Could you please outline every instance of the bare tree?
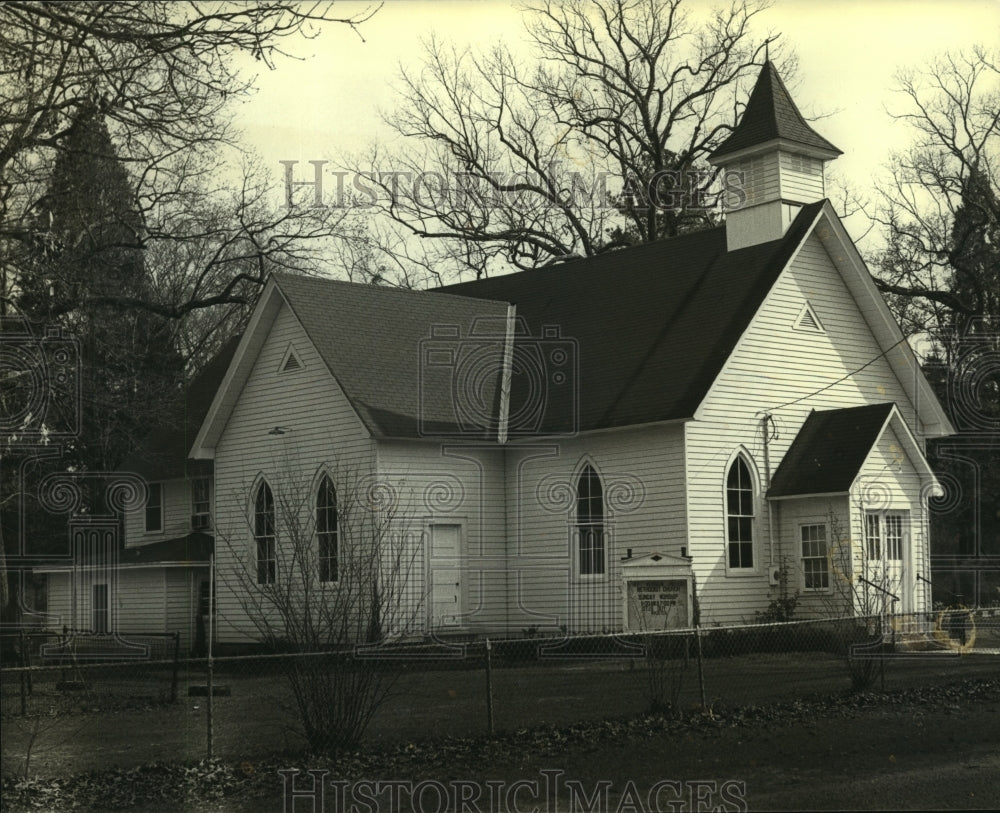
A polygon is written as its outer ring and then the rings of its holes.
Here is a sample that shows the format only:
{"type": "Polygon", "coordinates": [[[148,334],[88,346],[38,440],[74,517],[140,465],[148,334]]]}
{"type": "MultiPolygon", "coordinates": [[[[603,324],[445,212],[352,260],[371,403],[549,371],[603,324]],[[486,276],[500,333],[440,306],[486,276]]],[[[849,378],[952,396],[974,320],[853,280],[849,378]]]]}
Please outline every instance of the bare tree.
{"type": "MultiPolygon", "coordinates": [[[[885,539],[855,539],[848,524],[831,507],[828,516],[831,538],[828,553],[829,578],[831,590],[825,601],[828,613],[837,623],[835,638],[838,651],[844,659],[853,688],[861,692],[871,687],[883,665],[881,659],[886,632],[895,621],[896,602],[885,563],[885,539]]],[[[854,509],[860,516],[865,517],[863,497],[854,497],[854,509]]]]}
{"type": "Polygon", "coordinates": [[[928,460],[956,498],[931,504],[931,533],[935,554],[969,557],[968,566],[932,575],[936,596],[950,604],[956,591],[979,601],[997,578],[991,567],[979,571],[972,557],[999,553],[1000,525],[1000,382],[995,361],[1000,350],[1000,52],[975,45],[960,53],[945,53],[918,70],[902,71],[897,78],[902,104],[893,115],[914,135],[911,149],[892,156],[890,182],[879,190],[883,201],[876,220],[883,233],[886,247],[870,261],[877,282],[907,332],[919,335],[929,349],[925,370],[959,434],[929,443],[928,460]]]}
{"type": "Polygon", "coordinates": [[[1000,63],[996,52],[977,45],[965,52],[944,54],[920,70],[900,71],[896,81],[905,106],[892,116],[909,127],[915,138],[909,150],[891,155],[891,181],[878,190],[882,204],[874,219],[883,231],[886,247],[872,259],[878,286],[886,294],[908,332],[926,334],[943,347],[967,319],[1000,314],[1000,248],[1000,196],[1000,63]]]}
{"type": "Polygon", "coordinates": [[[53,160],[83,108],[94,106],[109,126],[118,153],[130,171],[143,228],[134,231],[131,247],[172,260],[184,258],[182,281],[171,280],[144,296],[106,291],[93,294],[96,304],[142,309],[174,319],[206,306],[249,304],[271,268],[302,268],[307,242],[335,234],[338,216],[314,211],[279,211],[265,203],[263,177],[248,167],[227,172],[234,161],[225,150],[239,150],[228,115],[229,103],[251,89],[253,80],[241,74],[234,56],[245,54],[272,69],[296,39],[316,37],[324,25],[341,24],[356,30],[378,10],[376,5],[343,16],[332,2],[204,3],[136,2],[61,3],[13,2],[0,5],[0,279],[5,308],[17,293],[24,246],[45,238],[45,223],[33,217],[53,160]]]}
{"type": "Polygon", "coordinates": [[[484,56],[429,40],[420,70],[401,70],[400,105],[386,120],[410,145],[394,156],[377,148],[353,169],[367,172],[380,207],[403,232],[431,240],[429,268],[447,268],[483,276],[501,261],[521,269],[543,266],[567,257],[585,256],[702,227],[711,222],[712,198],[704,191],[713,177],[705,162],[706,155],[732,130],[746,81],[753,79],[775,37],[754,41],[750,25],[767,3],[736,0],[703,23],[695,23],[680,0],[606,0],[590,3],[576,2],[528,4],[528,33],[537,61],[525,66],[522,57],[500,44],[484,56]]]}
{"type": "Polygon", "coordinates": [[[218,532],[224,554],[217,572],[220,583],[234,595],[240,610],[269,650],[290,653],[280,663],[289,683],[302,733],[311,747],[324,752],[356,744],[377,709],[388,696],[399,672],[378,662],[379,645],[389,639],[402,639],[420,632],[424,603],[417,571],[422,541],[411,529],[396,487],[364,477],[346,467],[329,466],[319,481],[305,475],[293,465],[285,465],[280,476],[266,486],[249,486],[238,496],[246,522],[245,533],[218,532]]]}

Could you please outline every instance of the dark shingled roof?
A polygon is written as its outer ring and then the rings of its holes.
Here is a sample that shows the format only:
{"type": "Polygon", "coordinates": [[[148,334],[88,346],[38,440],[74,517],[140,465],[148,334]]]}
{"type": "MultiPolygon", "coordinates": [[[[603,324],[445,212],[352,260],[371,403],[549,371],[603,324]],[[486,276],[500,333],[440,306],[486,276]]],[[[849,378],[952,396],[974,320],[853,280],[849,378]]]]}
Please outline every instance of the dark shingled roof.
{"type": "Polygon", "coordinates": [[[721,156],[759,145],[777,138],[841,155],[840,150],[813,130],[805,120],[796,106],[772,63],[768,61],[763,66],[739,124],[730,135],[709,157],[714,160],[721,156]]]}
{"type": "Polygon", "coordinates": [[[781,497],[848,492],[879,436],[893,408],[892,402],[872,405],[810,413],[791,445],[774,475],[768,497],[781,497]]]}
{"type": "MultiPolygon", "coordinates": [[[[164,540],[135,547],[130,547],[119,550],[119,565],[144,565],[153,566],[168,563],[195,564],[209,564],[214,545],[212,536],[201,532],[193,532],[184,536],[169,540],[164,540]]],[[[94,564],[88,556],[69,563],[64,560],[57,563],[41,561],[41,570],[65,570],[81,565],[94,564]]],[[[101,559],[99,564],[106,564],[106,560],[101,559]]]]}
{"type": "Polygon", "coordinates": [[[124,549],[120,554],[120,565],[151,564],[174,562],[208,563],[214,547],[212,536],[197,531],[183,537],[147,544],[137,547],[124,549]]]}
{"type": "Polygon", "coordinates": [[[470,405],[471,418],[483,417],[481,438],[497,437],[495,416],[498,410],[501,366],[496,352],[476,369],[475,392],[454,392],[451,385],[463,359],[457,354],[450,363],[446,357],[452,348],[466,349],[481,345],[489,352],[502,350],[508,303],[359,284],[283,274],[275,276],[279,289],[362,420],[377,437],[410,437],[465,434],[456,419],[456,401],[469,402],[474,395],[481,403],[470,405]],[[474,330],[486,338],[469,339],[474,330]]]}
{"type": "MultiPolygon", "coordinates": [[[[579,365],[573,387],[554,383],[552,372],[560,368],[549,359],[549,375],[542,385],[544,419],[539,426],[526,420],[523,432],[568,432],[567,415],[576,418],[576,429],[586,430],[692,417],[785,265],[824,205],[822,201],[803,207],[782,239],[727,252],[724,226],[546,268],[449,286],[440,291],[513,302],[534,338],[517,340],[520,348],[548,353],[572,341],[579,365]],[[542,331],[549,326],[559,329],[559,337],[545,338],[542,331]]],[[[530,408],[539,391],[530,392],[528,376],[513,376],[510,415],[533,415],[530,408]]]]}
{"type": "Polygon", "coordinates": [[[120,470],[138,473],[152,482],[211,473],[211,462],[188,460],[188,453],[227,370],[241,337],[237,336],[227,341],[219,352],[191,381],[185,391],[183,411],[172,425],[163,425],[153,430],[144,438],[139,447],[120,466],[120,470]]]}

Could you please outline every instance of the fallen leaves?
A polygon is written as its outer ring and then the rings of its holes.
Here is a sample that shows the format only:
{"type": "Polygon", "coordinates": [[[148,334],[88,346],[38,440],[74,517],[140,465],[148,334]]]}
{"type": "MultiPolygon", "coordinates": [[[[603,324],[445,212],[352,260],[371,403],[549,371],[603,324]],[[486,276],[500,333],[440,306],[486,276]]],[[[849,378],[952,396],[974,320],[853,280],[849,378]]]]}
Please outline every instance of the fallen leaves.
{"type": "Polygon", "coordinates": [[[192,803],[255,794],[274,782],[278,770],[298,766],[328,770],[331,779],[355,779],[362,776],[425,777],[446,778],[488,764],[519,764],[524,760],[563,754],[570,748],[595,749],[621,742],[669,736],[687,739],[713,738],[729,727],[759,730],[791,723],[822,729],[824,719],[855,716],[871,710],[912,714],[928,706],[940,710],[964,708],[1000,698],[1000,678],[894,691],[838,695],[766,705],[752,705],[691,713],[684,716],[656,714],[555,726],[524,728],[491,738],[441,738],[340,752],[332,756],[290,755],[247,761],[202,760],[192,764],[151,763],[137,768],[105,770],[51,780],[8,778],[1,785],[5,813],[32,811],[108,811],[141,809],[153,805],[183,809],[192,803]]]}

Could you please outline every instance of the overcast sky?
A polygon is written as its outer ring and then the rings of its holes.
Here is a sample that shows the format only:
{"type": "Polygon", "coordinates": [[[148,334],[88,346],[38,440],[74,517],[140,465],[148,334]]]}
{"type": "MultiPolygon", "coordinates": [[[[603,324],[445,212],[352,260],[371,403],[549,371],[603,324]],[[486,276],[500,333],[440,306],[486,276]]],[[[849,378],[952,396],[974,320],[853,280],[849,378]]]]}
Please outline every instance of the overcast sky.
{"type": "MultiPolygon", "coordinates": [[[[497,0],[390,0],[362,29],[365,41],[344,26],[331,26],[314,41],[294,45],[303,62],[283,61],[277,70],[260,73],[257,93],[242,106],[238,119],[249,145],[257,150],[278,178],[281,160],[329,159],[344,151],[363,149],[374,137],[387,138],[378,113],[394,104],[391,86],[399,64],[418,64],[421,38],[434,34],[457,43],[486,48],[501,38],[514,48],[524,40],[522,16],[514,4],[497,0]]],[[[757,33],[778,32],[799,54],[799,74],[794,96],[804,112],[833,112],[815,125],[817,130],[845,152],[831,167],[857,187],[864,187],[885,160],[890,147],[905,147],[909,137],[904,126],[892,121],[884,110],[900,104],[889,91],[894,71],[903,66],[918,67],[943,49],[965,49],[975,42],[992,45],[1000,41],[1000,0],[779,0],[759,19],[757,33]]],[[[365,3],[338,3],[345,14],[365,7],[365,3]]],[[[717,3],[693,0],[687,5],[707,9],[717,3]]]]}

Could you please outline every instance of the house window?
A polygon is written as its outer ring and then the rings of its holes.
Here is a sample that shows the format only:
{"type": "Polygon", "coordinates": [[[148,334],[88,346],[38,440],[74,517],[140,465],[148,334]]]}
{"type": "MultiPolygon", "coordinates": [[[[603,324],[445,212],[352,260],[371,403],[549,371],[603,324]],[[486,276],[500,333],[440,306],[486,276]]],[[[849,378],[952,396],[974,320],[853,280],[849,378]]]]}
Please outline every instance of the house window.
{"type": "Polygon", "coordinates": [[[145,530],[148,532],[157,532],[163,530],[163,496],[161,483],[150,483],[148,486],[148,496],[145,509],[145,530]]]}
{"type": "Polygon", "coordinates": [[[588,464],[579,477],[577,492],[577,528],[579,536],[579,575],[603,575],[605,570],[603,490],[600,479],[593,467],[588,464]]]}
{"type": "Polygon", "coordinates": [[[318,488],[316,508],[316,526],[318,546],[319,579],[323,582],[332,582],[338,579],[338,532],[336,492],[329,476],[324,474],[318,488]]]}
{"type": "Polygon", "coordinates": [[[897,513],[884,516],[886,559],[891,560],[901,561],[903,557],[902,553],[903,545],[903,517],[897,513]]]}
{"type": "Polygon", "coordinates": [[[258,488],[254,503],[254,535],[256,543],[257,569],[257,583],[262,584],[273,584],[276,579],[276,556],[275,513],[273,496],[270,488],[266,482],[261,482],[258,488]]]}
{"type": "Polygon", "coordinates": [[[750,569],[754,568],[753,551],[754,498],[753,482],[749,467],[742,456],[738,456],[733,462],[729,470],[726,487],[728,562],[729,569],[750,569]]]}
{"type": "Polygon", "coordinates": [[[899,561],[903,560],[903,546],[904,524],[902,514],[892,514],[866,513],[865,520],[866,557],[870,560],[880,561],[884,556],[886,560],[899,561]]]}
{"type": "Polygon", "coordinates": [[[192,490],[192,514],[197,515],[206,515],[210,513],[209,490],[209,479],[205,477],[200,477],[191,480],[192,490]]]}
{"type": "Polygon", "coordinates": [[[806,590],[823,590],[829,588],[829,569],[826,525],[822,524],[801,525],[802,564],[804,579],[804,586],[806,590]]]}

